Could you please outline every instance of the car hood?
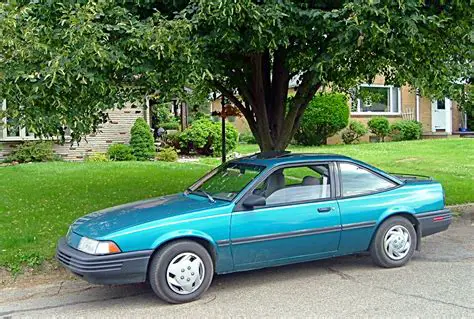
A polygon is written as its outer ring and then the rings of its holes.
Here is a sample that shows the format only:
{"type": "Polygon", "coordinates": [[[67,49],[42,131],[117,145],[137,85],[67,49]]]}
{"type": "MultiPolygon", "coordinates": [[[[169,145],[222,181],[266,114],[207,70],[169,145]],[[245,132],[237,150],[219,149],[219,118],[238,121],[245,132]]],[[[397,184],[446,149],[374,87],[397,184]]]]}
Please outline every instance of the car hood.
{"type": "Polygon", "coordinates": [[[87,215],[78,219],[71,225],[71,229],[74,233],[91,238],[99,238],[110,234],[120,230],[158,220],[217,207],[230,204],[229,202],[217,200],[215,203],[211,203],[207,198],[195,195],[186,195],[182,194],[177,194],[139,201],[101,210],[87,215]]]}

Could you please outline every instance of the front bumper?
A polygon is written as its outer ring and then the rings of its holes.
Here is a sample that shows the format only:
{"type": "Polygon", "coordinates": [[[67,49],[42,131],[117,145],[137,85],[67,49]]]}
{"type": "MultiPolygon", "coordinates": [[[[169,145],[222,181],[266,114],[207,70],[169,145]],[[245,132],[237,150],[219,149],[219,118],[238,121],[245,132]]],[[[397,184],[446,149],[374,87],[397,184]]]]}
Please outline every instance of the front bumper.
{"type": "Polygon", "coordinates": [[[105,255],[97,256],[84,253],[73,248],[67,244],[65,238],[61,238],[58,244],[56,254],[56,258],[62,265],[73,273],[92,283],[101,284],[118,284],[137,283],[146,281],[147,269],[149,260],[153,252],[152,250],[147,250],[121,253],[110,255],[105,255]]]}
{"type": "Polygon", "coordinates": [[[429,212],[425,213],[417,214],[417,217],[420,225],[421,231],[421,235],[422,237],[434,234],[442,231],[447,230],[452,221],[452,212],[448,209],[444,209],[442,210],[429,212]]]}

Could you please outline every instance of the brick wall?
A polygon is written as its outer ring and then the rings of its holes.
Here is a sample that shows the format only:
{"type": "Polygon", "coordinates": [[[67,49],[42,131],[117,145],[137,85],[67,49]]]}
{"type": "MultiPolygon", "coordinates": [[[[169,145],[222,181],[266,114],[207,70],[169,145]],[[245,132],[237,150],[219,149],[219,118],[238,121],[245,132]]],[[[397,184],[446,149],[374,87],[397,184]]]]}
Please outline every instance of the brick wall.
{"type": "MultiPolygon", "coordinates": [[[[100,126],[96,134],[91,134],[82,139],[79,143],[76,142],[71,145],[71,141],[66,141],[64,145],[56,144],[53,147],[55,152],[66,160],[73,161],[81,161],[89,154],[100,152],[106,152],[109,146],[114,143],[129,143],[130,139],[130,130],[136,119],[139,117],[149,118],[146,111],[143,107],[128,105],[122,109],[116,109],[109,111],[109,121],[100,126]]],[[[0,160],[8,154],[12,148],[22,142],[20,141],[8,141],[6,142],[0,142],[0,160]]]]}

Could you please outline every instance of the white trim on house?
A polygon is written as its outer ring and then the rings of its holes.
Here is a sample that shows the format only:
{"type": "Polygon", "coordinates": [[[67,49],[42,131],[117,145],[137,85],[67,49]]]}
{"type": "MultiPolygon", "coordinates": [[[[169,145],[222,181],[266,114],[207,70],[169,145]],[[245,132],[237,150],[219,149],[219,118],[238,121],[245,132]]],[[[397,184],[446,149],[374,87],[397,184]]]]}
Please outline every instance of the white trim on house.
{"type": "Polygon", "coordinates": [[[417,89],[415,90],[416,94],[415,106],[416,108],[416,121],[419,122],[420,122],[420,94],[419,89],[417,89]]]}
{"type": "Polygon", "coordinates": [[[351,114],[354,115],[364,115],[368,116],[373,115],[401,115],[401,89],[392,85],[372,84],[362,84],[358,87],[364,87],[385,88],[389,89],[388,100],[387,102],[389,106],[390,110],[389,112],[372,112],[368,111],[368,112],[361,111],[361,100],[357,98],[357,111],[352,111],[351,114]],[[394,108],[392,104],[393,96],[393,89],[397,89],[397,111],[393,111],[394,108]]]}
{"type": "Polygon", "coordinates": [[[446,132],[449,134],[453,133],[452,132],[452,100],[447,98],[445,99],[446,107],[446,115],[445,113],[446,119],[445,117],[446,123],[446,132]]]}

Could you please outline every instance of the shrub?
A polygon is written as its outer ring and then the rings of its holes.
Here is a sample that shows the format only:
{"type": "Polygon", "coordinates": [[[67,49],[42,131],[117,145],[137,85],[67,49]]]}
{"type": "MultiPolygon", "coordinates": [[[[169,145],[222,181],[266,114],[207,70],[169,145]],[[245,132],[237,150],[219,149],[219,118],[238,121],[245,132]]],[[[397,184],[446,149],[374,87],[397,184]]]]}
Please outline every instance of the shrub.
{"type": "Polygon", "coordinates": [[[368,122],[368,126],[370,131],[378,137],[379,141],[383,142],[386,136],[388,136],[390,132],[390,125],[388,119],[384,117],[372,117],[368,122]]]}
{"type": "Polygon", "coordinates": [[[255,136],[250,132],[245,132],[247,133],[241,133],[239,136],[239,141],[240,143],[251,144],[257,144],[255,136]]]}
{"type": "Polygon", "coordinates": [[[85,159],[86,162],[108,162],[109,160],[107,154],[103,153],[96,153],[88,155],[87,155],[85,159]]]}
{"type": "Polygon", "coordinates": [[[171,121],[169,122],[161,123],[159,126],[166,130],[179,130],[180,126],[180,124],[176,121],[171,121]]]}
{"type": "Polygon", "coordinates": [[[342,129],[347,126],[349,117],[349,109],[346,96],[339,93],[323,93],[315,96],[310,102],[302,118],[301,125],[295,136],[297,143],[304,145],[320,145],[325,144],[328,137],[332,136],[342,129]]]}
{"type": "Polygon", "coordinates": [[[391,125],[391,136],[394,141],[416,140],[421,138],[422,134],[422,124],[416,121],[412,120],[401,120],[391,125]]]}
{"type": "Polygon", "coordinates": [[[157,153],[156,158],[157,159],[161,161],[172,162],[176,162],[178,158],[178,155],[175,149],[171,147],[166,147],[157,153]]]}
{"type": "Polygon", "coordinates": [[[467,126],[470,131],[474,131],[474,117],[472,118],[468,118],[467,122],[467,126]]]}
{"type": "MultiPolygon", "coordinates": [[[[228,154],[236,149],[238,142],[238,136],[239,134],[235,127],[229,123],[226,123],[225,139],[226,143],[226,154],[228,154]]],[[[216,156],[220,156],[222,153],[222,129],[220,123],[214,123],[215,129],[218,133],[219,137],[214,141],[214,150],[213,154],[216,156]]]]}
{"type": "Polygon", "coordinates": [[[135,156],[132,154],[132,150],[130,146],[123,144],[112,144],[109,148],[107,152],[107,155],[111,161],[129,161],[136,160],[135,156]]]}
{"type": "Polygon", "coordinates": [[[21,163],[36,162],[44,162],[57,160],[59,159],[54,153],[52,147],[52,142],[34,141],[36,142],[26,142],[16,146],[6,158],[6,162],[17,162],[21,163]]]}
{"type": "MultiPolygon", "coordinates": [[[[222,143],[221,142],[221,124],[218,122],[213,122],[208,119],[202,119],[192,122],[194,123],[179,135],[181,152],[188,153],[193,151],[201,155],[213,155],[217,156],[221,154],[222,143]]],[[[238,132],[233,126],[227,123],[226,128],[226,151],[233,151],[236,147],[238,139],[238,132]]]]}
{"type": "Polygon", "coordinates": [[[172,120],[173,116],[170,110],[169,104],[165,103],[163,104],[155,104],[153,107],[153,114],[160,126],[161,126],[162,123],[168,122],[172,120]]]}
{"type": "Polygon", "coordinates": [[[169,133],[163,136],[162,140],[165,146],[174,148],[175,149],[180,149],[180,132],[172,132],[174,133],[169,133]]]}
{"type": "Polygon", "coordinates": [[[131,133],[130,146],[133,154],[137,160],[142,161],[149,160],[153,158],[156,152],[153,135],[150,128],[146,122],[143,118],[137,118],[137,119],[131,129],[131,133]]]}
{"type": "Polygon", "coordinates": [[[366,134],[367,134],[368,131],[364,124],[358,121],[352,120],[351,120],[348,127],[343,131],[342,135],[342,139],[346,145],[347,144],[359,143],[360,142],[359,138],[366,134]]]}

